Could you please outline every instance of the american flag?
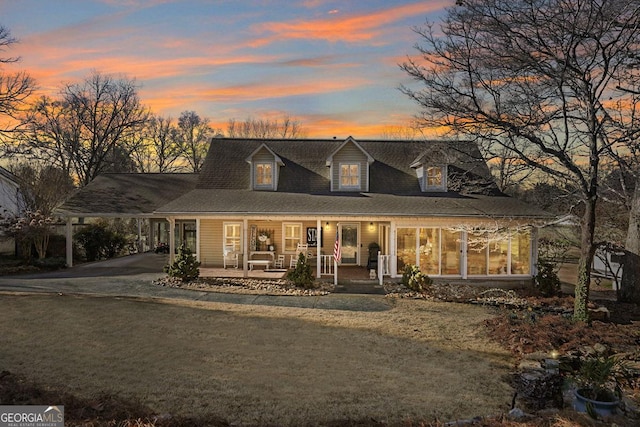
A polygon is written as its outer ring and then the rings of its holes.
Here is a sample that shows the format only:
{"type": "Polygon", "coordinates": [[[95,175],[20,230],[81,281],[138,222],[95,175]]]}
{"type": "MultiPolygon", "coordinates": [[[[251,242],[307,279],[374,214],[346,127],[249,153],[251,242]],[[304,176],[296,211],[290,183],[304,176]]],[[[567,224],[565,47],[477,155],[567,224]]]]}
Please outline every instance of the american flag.
{"type": "Polygon", "coordinates": [[[336,262],[340,262],[341,258],[341,251],[339,235],[338,231],[336,231],[336,238],[334,248],[334,258],[336,262]]]}

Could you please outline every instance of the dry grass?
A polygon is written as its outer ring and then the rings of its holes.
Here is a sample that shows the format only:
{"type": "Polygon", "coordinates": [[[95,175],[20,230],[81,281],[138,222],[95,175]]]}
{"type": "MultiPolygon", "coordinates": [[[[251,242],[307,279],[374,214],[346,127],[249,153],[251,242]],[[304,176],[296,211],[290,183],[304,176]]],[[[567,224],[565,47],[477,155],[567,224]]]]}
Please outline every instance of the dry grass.
{"type": "Polygon", "coordinates": [[[512,362],[509,355],[482,335],[482,322],[491,315],[485,308],[467,305],[398,299],[393,309],[385,312],[358,312],[167,301],[163,303],[128,299],[61,296],[0,296],[0,301],[0,370],[8,370],[39,383],[85,397],[108,393],[142,402],[158,413],[195,416],[208,415],[247,425],[295,425],[329,423],[335,420],[373,419],[394,424],[406,420],[453,420],[508,411],[512,390],[503,380],[512,362]]]}

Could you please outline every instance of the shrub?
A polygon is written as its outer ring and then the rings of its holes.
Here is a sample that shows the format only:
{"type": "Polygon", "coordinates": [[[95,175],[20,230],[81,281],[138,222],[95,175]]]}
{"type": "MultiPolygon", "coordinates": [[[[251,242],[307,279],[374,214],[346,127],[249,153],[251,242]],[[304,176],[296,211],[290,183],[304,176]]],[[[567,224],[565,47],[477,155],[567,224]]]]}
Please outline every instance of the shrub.
{"type": "Polygon", "coordinates": [[[183,244],[179,247],[173,264],[169,264],[164,267],[164,272],[168,274],[171,277],[179,278],[183,282],[187,282],[198,278],[200,273],[199,269],[200,263],[195,257],[189,248],[183,244]]]}
{"type": "Polygon", "coordinates": [[[46,258],[38,259],[32,262],[33,265],[39,268],[55,270],[67,267],[66,266],[66,259],[63,257],[50,257],[46,258]]]}
{"type": "Polygon", "coordinates": [[[98,222],[86,226],[75,234],[75,238],[79,245],[84,249],[86,261],[95,261],[104,258],[112,258],[120,254],[125,247],[127,243],[125,236],[111,229],[107,223],[103,222],[98,222]]]}
{"type": "Polygon", "coordinates": [[[314,282],[314,278],[311,267],[308,262],[304,254],[300,252],[295,269],[291,271],[287,274],[287,279],[293,282],[295,286],[304,288],[305,289],[309,289],[313,288],[314,282]]]}
{"type": "Polygon", "coordinates": [[[549,261],[539,261],[538,266],[538,271],[535,277],[535,285],[542,296],[549,297],[554,296],[559,294],[561,289],[561,283],[556,271],[556,265],[549,261]]]}
{"type": "Polygon", "coordinates": [[[407,265],[404,270],[402,278],[402,284],[408,288],[414,291],[418,292],[422,292],[426,290],[434,281],[425,274],[421,272],[418,266],[414,265],[407,265]]]}

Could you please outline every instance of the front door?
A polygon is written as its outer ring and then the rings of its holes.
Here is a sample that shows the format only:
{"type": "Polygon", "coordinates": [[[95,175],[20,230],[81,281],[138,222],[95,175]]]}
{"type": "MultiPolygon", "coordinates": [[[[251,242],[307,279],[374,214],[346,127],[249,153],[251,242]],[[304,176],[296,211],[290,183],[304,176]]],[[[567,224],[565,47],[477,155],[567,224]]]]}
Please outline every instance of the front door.
{"type": "Polygon", "coordinates": [[[359,231],[358,233],[359,223],[340,223],[341,253],[341,265],[359,265],[359,231]]]}

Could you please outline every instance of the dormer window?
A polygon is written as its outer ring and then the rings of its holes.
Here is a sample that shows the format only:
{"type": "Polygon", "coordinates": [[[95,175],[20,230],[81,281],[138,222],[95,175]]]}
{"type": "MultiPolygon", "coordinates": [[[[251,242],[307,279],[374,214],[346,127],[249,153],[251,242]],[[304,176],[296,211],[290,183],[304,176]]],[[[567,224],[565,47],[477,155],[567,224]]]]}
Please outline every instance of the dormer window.
{"type": "Polygon", "coordinates": [[[277,191],[278,185],[279,171],[280,167],[284,166],[282,159],[265,144],[261,144],[246,160],[250,164],[251,184],[251,189],[256,190],[277,191]]]}
{"type": "Polygon", "coordinates": [[[330,168],[331,186],[331,191],[358,192],[369,192],[369,180],[370,166],[374,161],[373,157],[362,148],[353,138],[349,137],[330,155],[326,158],[326,166],[330,168]]]}
{"type": "Polygon", "coordinates": [[[360,189],[360,163],[340,163],[340,189],[360,189]]]}
{"type": "Polygon", "coordinates": [[[424,165],[416,169],[416,170],[422,191],[428,192],[433,191],[447,191],[447,167],[440,165],[429,165],[431,166],[424,165]]]}
{"type": "Polygon", "coordinates": [[[427,187],[434,187],[438,188],[443,186],[443,174],[442,167],[437,167],[433,166],[431,167],[427,167],[426,179],[427,181],[427,187]]]}
{"type": "Polygon", "coordinates": [[[255,163],[255,178],[256,188],[273,188],[273,163],[255,163]]]}

